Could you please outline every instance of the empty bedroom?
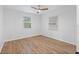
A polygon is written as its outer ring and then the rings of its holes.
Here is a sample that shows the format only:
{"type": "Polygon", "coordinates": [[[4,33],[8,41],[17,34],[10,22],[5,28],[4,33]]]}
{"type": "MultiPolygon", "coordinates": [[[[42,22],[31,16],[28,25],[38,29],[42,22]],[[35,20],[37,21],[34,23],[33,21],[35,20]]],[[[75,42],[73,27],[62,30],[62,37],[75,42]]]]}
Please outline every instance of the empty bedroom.
{"type": "Polygon", "coordinates": [[[76,47],[77,40],[76,35],[76,5],[3,5],[5,6],[0,5],[0,28],[1,26],[0,31],[0,53],[3,54],[75,54],[77,52],[76,47]]]}

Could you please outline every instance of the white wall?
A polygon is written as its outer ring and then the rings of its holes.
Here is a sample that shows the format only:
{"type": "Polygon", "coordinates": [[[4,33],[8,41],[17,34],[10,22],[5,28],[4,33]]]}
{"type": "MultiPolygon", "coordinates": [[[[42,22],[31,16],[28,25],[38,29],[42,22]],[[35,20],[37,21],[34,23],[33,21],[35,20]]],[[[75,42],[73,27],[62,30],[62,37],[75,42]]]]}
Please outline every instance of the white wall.
{"type": "Polygon", "coordinates": [[[77,7],[77,52],[79,52],[79,4],[77,7]]]}
{"type": "Polygon", "coordinates": [[[35,14],[27,13],[19,11],[6,8],[4,10],[4,27],[5,25],[4,32],[4,39],[7,40],[12,40],[18,38],[28,37],[38,35],[40,34],[40,16],[35,14]],[[32,28],[30,29],[25,29],[23,26],[23,17],[26,16],[31,17],[32,24],[32,28]]]}
{"type": "Polygon", "coordinates": [[[4,7],[0,6],[0,52],[4,41],[3,36],[3,8],[4,7]]]}
{"type": "Polygon", "coordinates": [[[42,21],[41,19],[42,25],[41,24],[42,28],[42,32],[41,30],[42,34],[42,35],[53,38],[57,38],[56,39],[64,41],[72,44],[76,44],[76,6],[62,6],[62,7],[51,11],[46,13],[42,14],[42,21]],[[58,30],[54,31],[52,30],[48,30],[48,25],[49,19],[48,18],[52,16],[58,16],[58,30]]]}
{"type": "Polygon", "coordinates": [[[38,15],[29,13],[26,13],[24,12],[11,9],[5,8],[3,9],[0,5],[0,47],[1,47],[4,41],[5,39],[5,41],[10,40],[15,40],[16,38],[20,38],[33,36],[42,34],[43,35],[48,37],[55,38],[59,40],[65,41],[70,43],[75,44],[76,42],[76,7],[74,6],[64,6],[62,7],[51,11],[43,14],[42,15],[38,15]],[[59,30],[55,31],[48,30],[48,20],[49,16],[56,16],[54,15],[58,16],[58,29],[59,30]],[[32,23],[32,28],[30,29],[24,29],[23,24],[23,17],[26,16],[31,17],[32,23]]]}

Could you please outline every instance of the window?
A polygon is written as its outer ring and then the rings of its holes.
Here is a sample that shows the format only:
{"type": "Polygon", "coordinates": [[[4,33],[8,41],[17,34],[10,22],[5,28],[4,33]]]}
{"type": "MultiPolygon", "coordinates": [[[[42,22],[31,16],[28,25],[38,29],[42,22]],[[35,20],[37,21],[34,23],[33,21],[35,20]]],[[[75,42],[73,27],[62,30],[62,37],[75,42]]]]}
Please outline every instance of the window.
{"type": "Polygon", "coordinates": [[[24,17],[24,28],[31,28],[31,18],[29,17],[24,17]]]}
{"type": "Polygon", "coordinates": [[[49,21],[48,26],[49,24],[49,30],[57,30],[57,25],[58,17],[56,16],[51,16],[53,17],[49,17],[49,21]]]}

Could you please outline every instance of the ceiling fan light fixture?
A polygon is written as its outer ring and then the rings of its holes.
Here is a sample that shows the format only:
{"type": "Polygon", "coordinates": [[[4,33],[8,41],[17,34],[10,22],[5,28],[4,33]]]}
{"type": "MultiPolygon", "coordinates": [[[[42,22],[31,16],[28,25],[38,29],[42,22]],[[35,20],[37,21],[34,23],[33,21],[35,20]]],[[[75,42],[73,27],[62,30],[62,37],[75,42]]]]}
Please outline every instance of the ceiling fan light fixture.
{"type": "Polygon", "coordinates": [[[37,13],[40,14],[41,10],[37,10],[37,13]]]}
{"type": "Polygon", "coordinates": [[[37,5],[37,7],[34,6],[30,7],[36,10],[36,14],[37,12],[38,14],[42,11],[47,11],[48,9],[48,7],[43,5],[37,5]]]}

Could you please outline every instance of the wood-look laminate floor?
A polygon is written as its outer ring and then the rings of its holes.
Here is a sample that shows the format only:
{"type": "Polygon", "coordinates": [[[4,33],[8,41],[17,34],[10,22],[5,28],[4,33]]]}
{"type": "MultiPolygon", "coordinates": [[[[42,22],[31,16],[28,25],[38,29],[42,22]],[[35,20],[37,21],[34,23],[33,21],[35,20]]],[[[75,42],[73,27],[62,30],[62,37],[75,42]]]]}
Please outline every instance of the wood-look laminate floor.
{"type": "Polygon", "coordinates": [[[6,42],[5,43],[2,49],[1,53],[4,54],[71,54],[75,53],[76,49],[76,47],[74,45],[60,41],[53,39],[42,36],[35,36],[37,37],[26,38],[18,40],[17,40],[6,42]]]}

